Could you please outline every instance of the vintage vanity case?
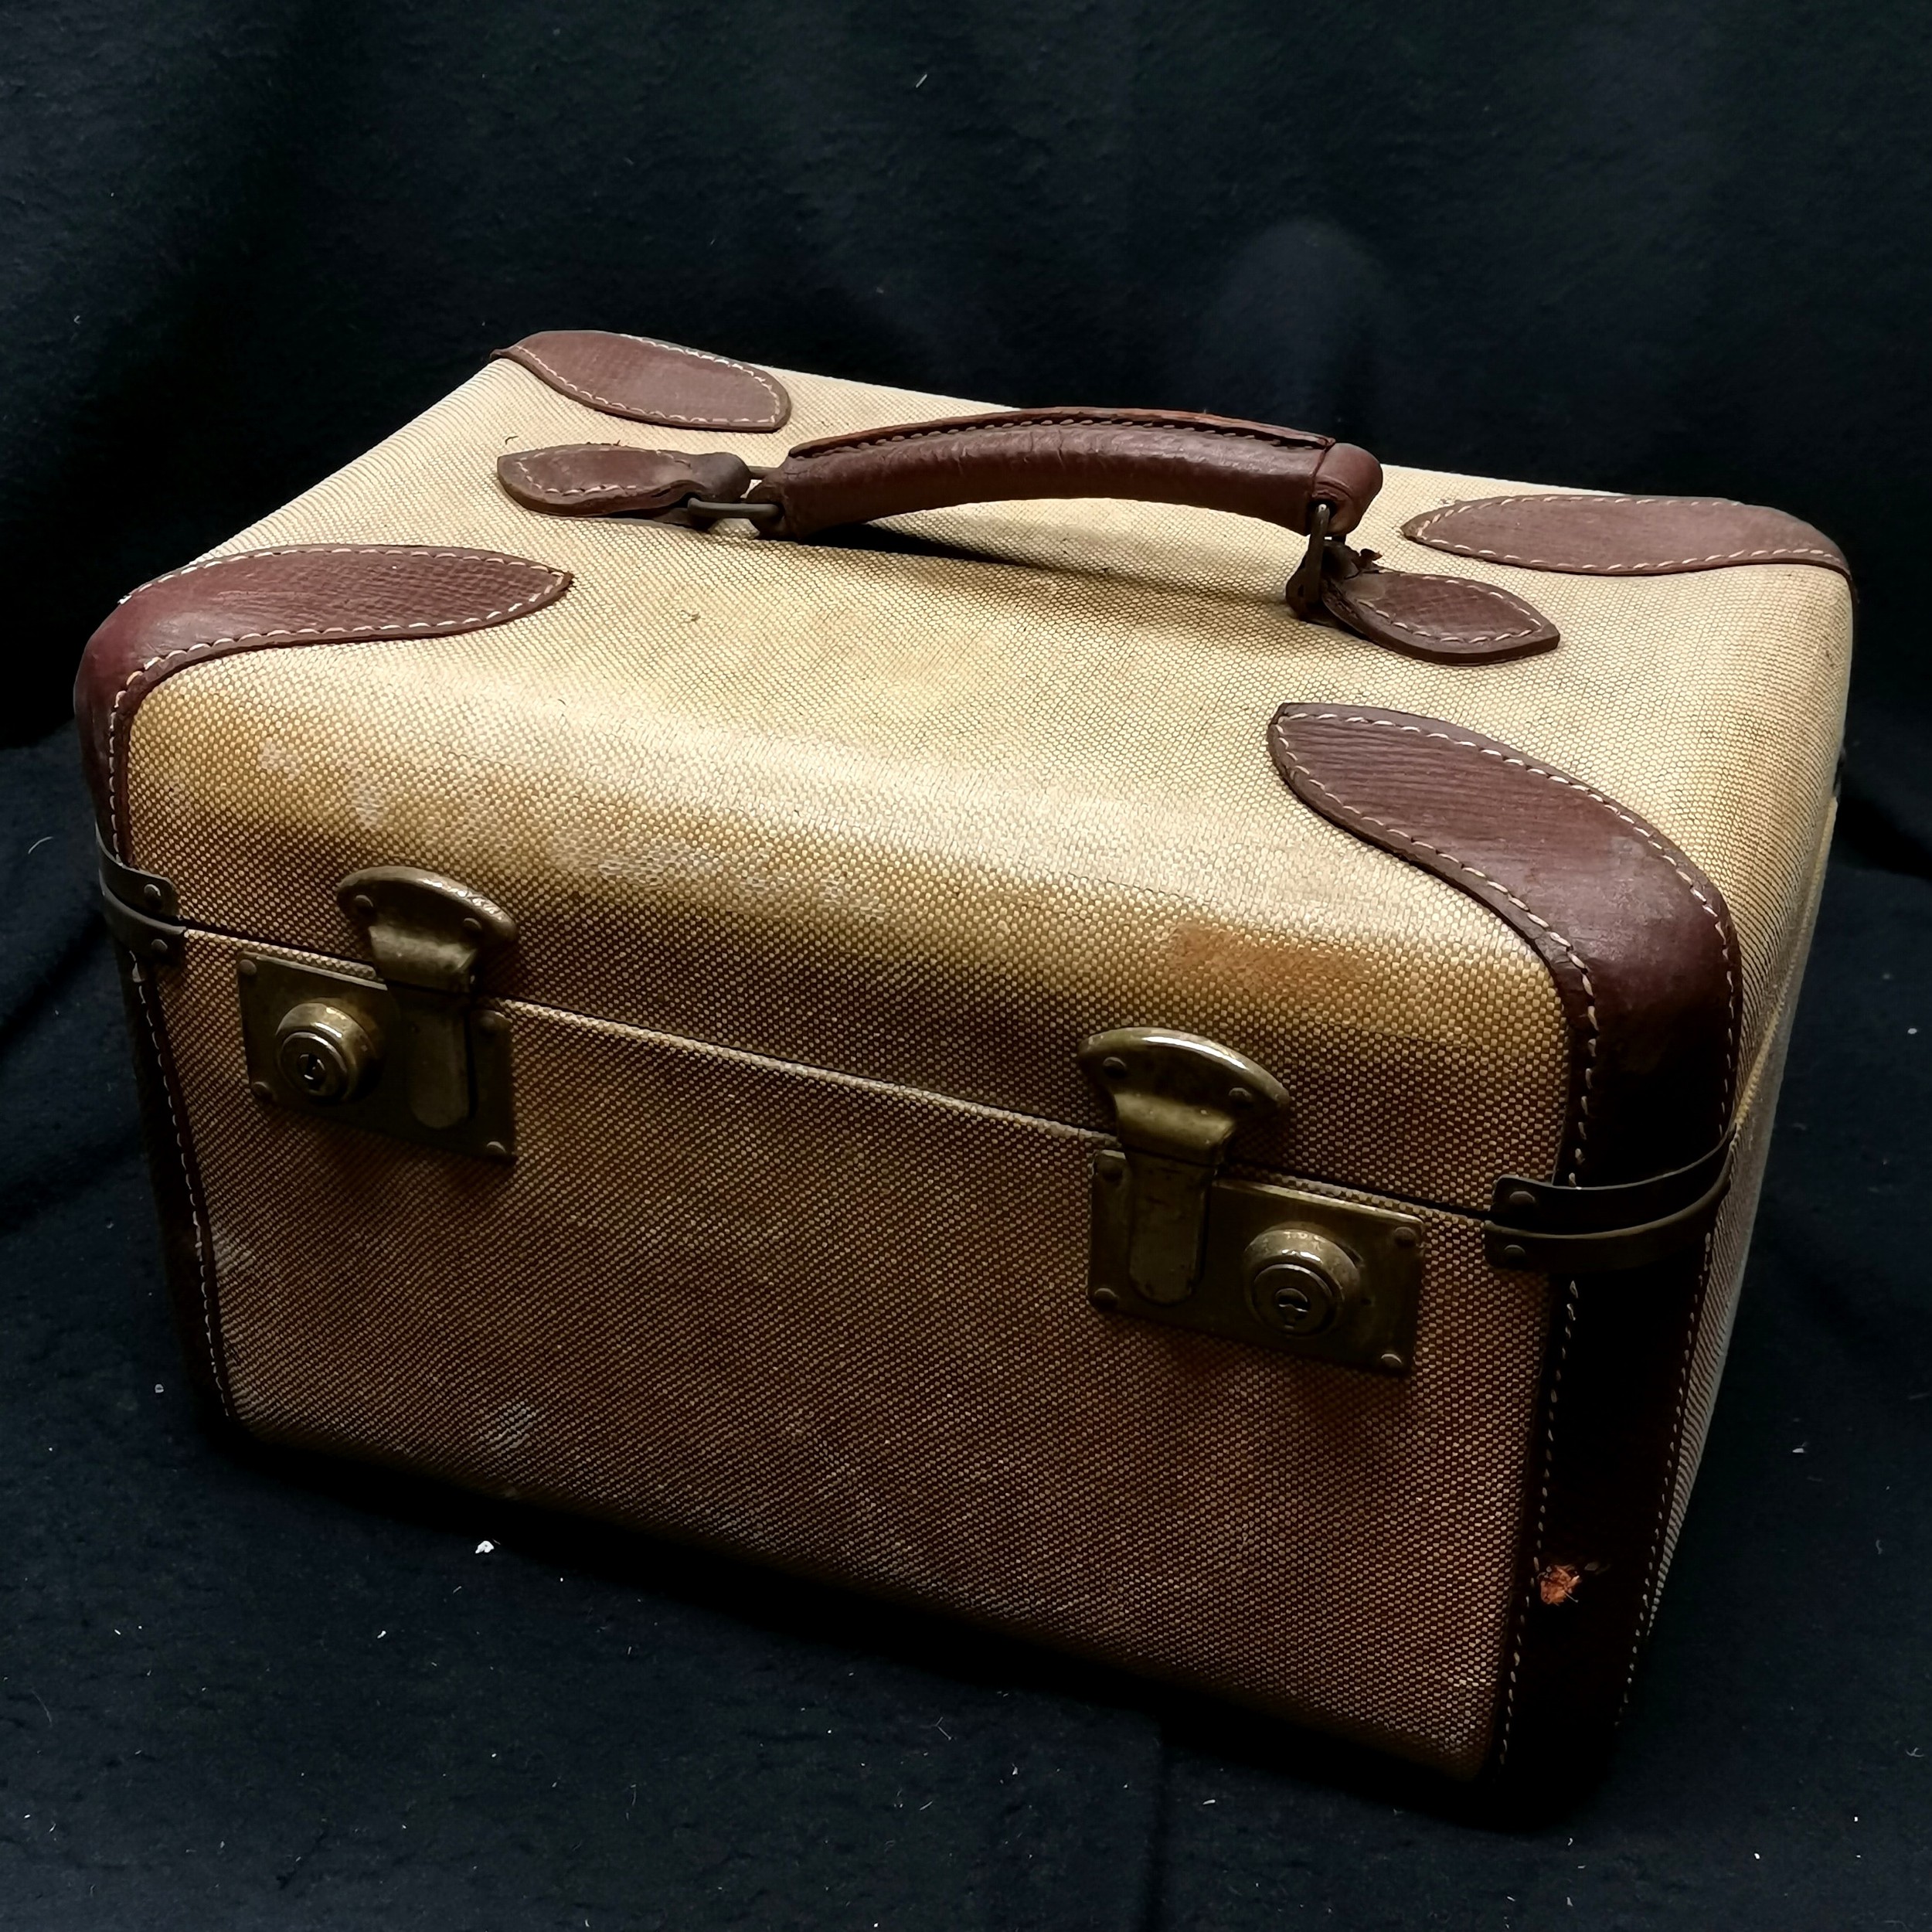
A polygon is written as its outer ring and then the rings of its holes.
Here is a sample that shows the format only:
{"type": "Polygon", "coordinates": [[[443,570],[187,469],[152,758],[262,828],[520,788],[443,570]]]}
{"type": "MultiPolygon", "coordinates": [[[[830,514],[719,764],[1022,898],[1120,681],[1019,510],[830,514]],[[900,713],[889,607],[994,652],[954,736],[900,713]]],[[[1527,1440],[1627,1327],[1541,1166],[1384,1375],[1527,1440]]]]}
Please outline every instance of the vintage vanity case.
{"type": "Polygon", "coordinates": [[[517,344],[419,420],[216,553],[134,592],[91,641],[78,687],[109,923],[123,946],[171,1270],[189,1360],[221,1406],[251,1431],[604,1516],[961,1614],[1372,1743],[1458,1777],[1541,1781],[1591,1764],[1615,1721],[1672,1551],[1724,1356],[1830,825],[1852,605],[1839,553],[1794,519],[1730,502],[1585,495],[1406,471],[1316,436],[1208,417],[1076,408],[982,415],[961,402],[784,373],[629,337],[561,331],[517,344]]]}

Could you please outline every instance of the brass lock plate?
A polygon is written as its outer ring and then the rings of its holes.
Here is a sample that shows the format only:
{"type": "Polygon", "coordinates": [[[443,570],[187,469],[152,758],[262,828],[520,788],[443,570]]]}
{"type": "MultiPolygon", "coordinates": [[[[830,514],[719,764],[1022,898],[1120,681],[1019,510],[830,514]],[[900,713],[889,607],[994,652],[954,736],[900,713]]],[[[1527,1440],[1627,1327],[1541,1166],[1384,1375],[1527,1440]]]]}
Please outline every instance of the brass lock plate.
{"type": "Polygon", "coordinates": [[[1133,1181],[1124,1151],[1107,1147],[1094,1157],[1090,1298],[1101,1308],[1275,1350],[1392,1375],[1406,1374],[1413,1363],[1422,1267],[1423,1224],[1417,1216],[1270,1184],[1218,1177],[1209,1184],[1199,1270],[1191,1292],[1181,1301],[1156,1301],[1135,1291],[1128,1264],[1133,1233],[1133,1181]]]}
{"type": "Polygon", "coordinates": [[[411,1046],[422,1025],[384,982],[268,957],[247,954],[237,964],[240,1004],[250,1088],[259,1100],[331,1121],[481,1158],[508,1162],[515,1157],[510,1029],[507,1017],[495,1009],[471,1005],[439,1024],[458,1026],[467,1036],[469,1106],[466,1115],[445,1126],[427,1124],[412,1100],[409,1075],[411,1046]]]}

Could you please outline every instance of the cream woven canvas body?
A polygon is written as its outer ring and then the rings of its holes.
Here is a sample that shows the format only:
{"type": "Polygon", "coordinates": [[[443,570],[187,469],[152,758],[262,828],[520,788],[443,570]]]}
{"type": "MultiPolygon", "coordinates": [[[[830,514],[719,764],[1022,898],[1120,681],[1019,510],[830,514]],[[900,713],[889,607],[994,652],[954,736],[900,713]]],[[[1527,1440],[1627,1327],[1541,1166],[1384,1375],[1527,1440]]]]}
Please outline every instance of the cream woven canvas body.
{"type": "Polygon", "coordinates": [[[1494,1753],[1551,1308],[1547,1280],[1488,1265],[1479,1227],[1498,1175],[1549,1172],[1563,1128],[1568,1049],[1560,1001],[1536,954],[1481,906],[1302,808],[1270,763],[1265,726],[1285,700],[1376,706],[1452,719],[1575,773],[1662,828],[1721,888],[1738,935],[1744,1014],[1739,1158],[1697,1335],[1674,1537],[1720,1370],[1828,833],[1851,624],[1844,580],[1798,563],[1621,580],[1530,572],[1423,551],[1399,526],[1434,505],[1528,486],[1396,468],[1355,537],[1399,567],[1482,577],[1529,597],[1561,628],[1560,649],[1509,665],[1424,664],[1288,614],[1283,532],[1209,512],[1091,501],[975,506],[898,519],[926,551],[767,542],[744,530],[538,516],[498,487],[502,451],[590,440],[776,460],[804,438],[976,406],[787,372],[795,413],[782,434],[682,431],[601,416],[501,361],[367,455],[221,549],[396,543],[498,550],[570,570],[570,594],[498,629],[226,657],[161,684],[137,713],[127,755],[127,857],[175,883],[190,925],[182,969],[154,981],[206,1200],[202,1292],[219,1302],[222,1380],[250,1429],[608,1516],[939,1607],[1221,1692],[1466,1774],[1494,1753]],[[1074,1057],[1087,1035],[1124,1026],[1169,1026],[1228,1043],[1274,1073],[1291,1105],[1240,1147],[1244,1172],[1420,1214],[1427,1230],[1413,1372],[1393,1379],[1102,1315],[1087,1300],[1090,1162],[1111,1121],[1074,1057]],[[415,865],[464,882],[515,915],[519,939],[489,982],[514,1038],[518,1159],[501,1169],[323,1125],[251,1100],[234,1001],[237,956],[266,951],[366,970],[335,883],[375,865],[415,865]]]}

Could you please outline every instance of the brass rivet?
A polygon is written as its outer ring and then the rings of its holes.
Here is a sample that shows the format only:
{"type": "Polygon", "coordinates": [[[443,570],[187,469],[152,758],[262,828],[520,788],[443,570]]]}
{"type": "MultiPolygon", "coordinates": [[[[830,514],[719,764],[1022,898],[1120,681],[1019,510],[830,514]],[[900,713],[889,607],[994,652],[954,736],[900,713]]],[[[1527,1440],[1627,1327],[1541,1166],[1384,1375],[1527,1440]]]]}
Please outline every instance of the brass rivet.
{"type": "Polygon", "coordinates": [[[244,957],[240,963],[238,969],[240,976],[244,978],[252,979],[257,977],[258,973],[258,963],[251,957],[244,957]]]}
{"type": "Polygon", "coordinates": [[[473,935],[480,934],[483,930],[481,921],[473,917],[465,917],[461,922],[464,930],[473,935]]]}
{"type": "Polygon", "coordinates": [[[148,950],[152,955],[158,957],[166,957],[169,951],[169,942],[163,937],[155,937],[150,940],[148,950]]]}
{"type": "Polygon", "coordinates": [[[1417,1245],[1418,1239],[1417,1230],[1411,1226],[1397,1226],[1393,1231],[1391,1239],[1397,1247],[1412,1247],[1417,1245]]]}
{"type": "Polygon", "coordinates": [[[161,887],[158,883],[150,882],[143,887],[143,898],[150,904],[160,904],[163,896],[161,887]]]}
{"type": "Polygon", "coordinates": [[[504,1030],[506,1023],[503,1016],[495,1011],[485,1011],[477,1015],[476,1024],[478,1031],[486,1034],[493,1035],[499,1033],[504,1030]]]}
{"type": "Polygon", "coordinates": [[[1400,1372],[1407,1367],[1405,1359],[1400,1354],[1393,1351],[1385,1351],[1378,1357],[1379,1366],[1393,1372],[1400,1372]]]}
{"type": "Polygon", "coordinates": [[[372,897],[366,893],[358,893],[353,896],[351,903],[355,910],[365,915],[372,914],[375,910],[375,904],[372,897]]]}
{"type": "Polygon", "coordinates": [[[1237,1110],[1245,1110],[1256,1104],[1256,1095],[1246,1087],[1236,1085],[1230,1090],[1227,1097],[1229,1104],[1237,1110]]]}
{"type": "Polygon", "coordinates": [[[1118,1307],[1119,1299],[1117,1293],[1111,1288],[1103,1286],[1091,1289],[1089,1299],[1094,1307],[1104,1310],[1110,1310],[1118,1307]]]}
{"type": "Polygon", "coordinates": [[[1536,1196],[1527,1189],[1517,1188],[1510,1191],[1506,1198],[1506,1204],[1513,1209],[1525,1209],[1534,1208],[1536,1205],[1536,1196]]]}
{"type": "Polygon", "coordinates": [[[1110,1056],[1102,1060],[1100,1070],[1105,1078],[1117,1082],[1127,1077],[1128,1071],[1128,1065],[1124,1060],[1117,1056],[1110,1056]]]}
{"type": "Polygon", "coordinates": [[[1513,1264],[1522,1262],[1527,1258],[1526,1251],[1521,1245],[1512,1243],[1504,1245],[1501,1250],[1501,1258],[1506,1263],[1513,1264]]]}
{"type": "Polygon", "coordinates": [[[488,1157],[498,1159],[508,1159],[509,1150],[504,1141],[492,1140],[485,1143],[483,1151],[488,1157]]]}
{"type": "Polygon", "coordinates": [[[274,1098],[273,1088],[266,1080],[256,1080],[250,1082],[250,1090],[257,1099],[267,1101],[274,1098]]]}

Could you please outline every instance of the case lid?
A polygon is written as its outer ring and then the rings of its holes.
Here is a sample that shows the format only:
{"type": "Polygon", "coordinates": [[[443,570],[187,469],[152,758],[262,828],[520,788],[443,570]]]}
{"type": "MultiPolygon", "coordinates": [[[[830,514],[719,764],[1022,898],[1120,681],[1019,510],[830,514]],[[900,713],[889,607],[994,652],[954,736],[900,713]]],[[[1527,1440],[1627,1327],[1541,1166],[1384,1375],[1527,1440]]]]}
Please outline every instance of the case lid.
{"type": "Polygon", "coordinates": [[[1165,1026],[1224,1042],[1274,1072],[1290,1103],[1237,1150],[1266,1167],[1484,1213],[1498,1174],[1552,1175],[1563,1152],[1572,1061],[1563,999],[1538,951],[1481,903],[1310,810],[1270,761],[1267,727],[1284,703],[1370,707],[1450,719],[1578,777],[1663,831],[1720,889],[1734,923],[1746,1064],[1798,943],[1812,863],[1827,825],[1851,627],[1842,577],[1793,563],[1631,579],[1534,573],[1422,549],[1400,531],[1430,508],[1523,486],[1395,468],[1352,539],[1405,567],[1478,577],[1528,597],[1561,631],[1561,649],[1505,665],[1440,665],[1395,656],[1284,606],[1294,539],[1219,512],[1143,504],[1044,501],[929,511],[828,545],[766,542],[747,527],[548,517],[512,502],[496,479],[502,452],[597,440],[776,462],[795,441],[974,409],[972,403],[784,372],[794,417],[783,434],[673,429],[601,415],[502,359],[401,432],[221,550],[393,545],[523,560],[571,577],[566,592],[477,628],[432,624],[318,649],[243,650],[157,684],[133,717],[120,856],[174,883],[183,920],[328,954],[360,956],[334,888],[362,867],[413,865],[460,879],[515,915],[519,938],[481,968],[486,990],[748,1051],[1097,1128],[1108,1117],[1075,1057],[1084,1037],[1118,1026],[1165,1026]]]}

